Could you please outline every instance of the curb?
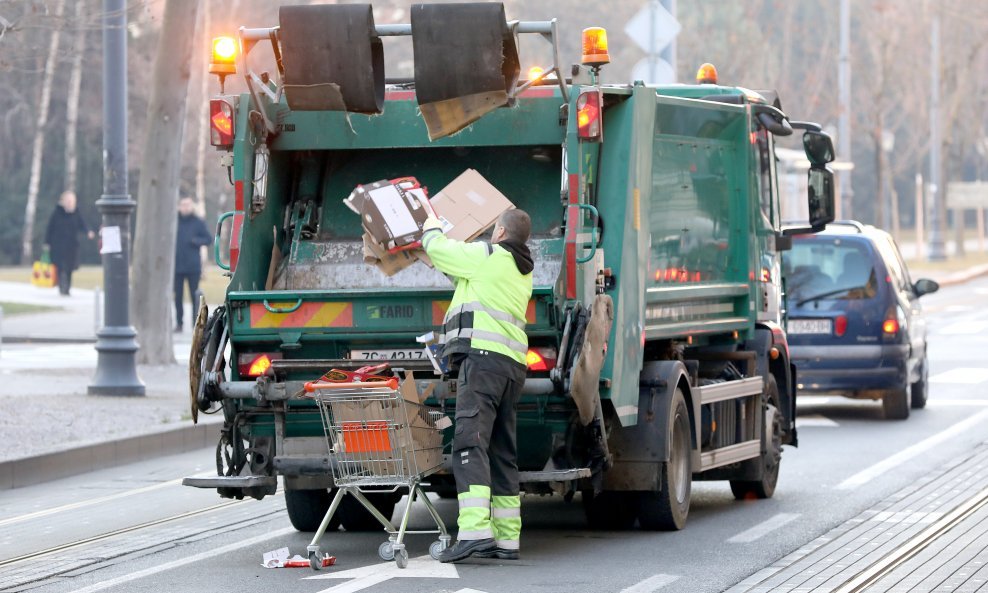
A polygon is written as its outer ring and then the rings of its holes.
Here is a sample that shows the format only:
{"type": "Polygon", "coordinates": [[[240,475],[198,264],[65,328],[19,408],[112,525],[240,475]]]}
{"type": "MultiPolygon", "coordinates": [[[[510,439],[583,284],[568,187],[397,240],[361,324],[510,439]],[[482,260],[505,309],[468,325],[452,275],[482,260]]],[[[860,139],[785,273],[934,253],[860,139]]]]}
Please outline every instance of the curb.
{"type": "Polygon", "coordinates": [[[7,344],[28,344],[32,343],[45,344],[94,344],[98,341],[96,337],[58,337],[36,336],[17,336],[5,335],[0,338],[0,343],[7,344]]]}
{"type": "Polygon", "coordinates": [[[952,286],[964,283],[983,276],[988,275],[988,265],[981,265],[950,275],[937,282],[942,286],[952,286]]]}
{"type": "Polygon", "coordinates": [[[154,433],[113,440],[31,457],[0,462],[0,491],[28,486],[126,464],[215,446],[222,426],[222,422],[211,422],[166,430],[154,433]]]}

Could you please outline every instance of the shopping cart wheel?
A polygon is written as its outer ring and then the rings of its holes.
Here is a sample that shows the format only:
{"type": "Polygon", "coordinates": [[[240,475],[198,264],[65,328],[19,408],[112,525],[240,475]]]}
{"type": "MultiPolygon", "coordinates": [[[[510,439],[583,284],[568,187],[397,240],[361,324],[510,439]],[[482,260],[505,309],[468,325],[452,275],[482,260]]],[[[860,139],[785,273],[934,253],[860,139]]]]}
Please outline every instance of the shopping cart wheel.
{"type": "Polygon", "coordinates": [[[408,555],[407,551],[403,548],[400,550],[398,550],[395,559],[396,564],[399,569],[403,569],[407,567],[408,563],[408,555]]]}
{"type": "Polygon", "coordinates": [[[313,570],[317,571],[321,570],[322,566],[322,559],[320,554],[318,550],[308,550],[308,558],[310,566],[313,570]]]}
{"type": "Polygon", "coordinates": [[[389,561],[393,560],[395,557],[395,553],[392,542],[388,541],[382,543],[379,547],[378,552],[379,556],[382,560],[389,561]]]}
{"type": "Polygon", "coordinates": [[[430,556],[435,560],[439,560],[440,555],[446,548],[446,542],[441,541],[437,540],[430,545],[429,550],[430,556]]]}

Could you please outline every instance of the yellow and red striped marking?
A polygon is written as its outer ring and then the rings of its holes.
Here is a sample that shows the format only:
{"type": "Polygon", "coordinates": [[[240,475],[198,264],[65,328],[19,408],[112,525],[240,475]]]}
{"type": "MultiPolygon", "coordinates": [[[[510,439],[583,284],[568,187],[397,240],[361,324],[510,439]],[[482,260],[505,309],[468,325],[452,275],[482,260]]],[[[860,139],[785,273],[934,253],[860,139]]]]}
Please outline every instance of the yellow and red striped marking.
{"type": "MultiPolygon", "coordinates": [[[[262,303],[251,303],[250,308],[250,326],[255,329],[272,328],[294,328],[313,327],[346,328],[353,327],[353,307],[351,302],[305,302],[298,309],[290,313],[275,313],[267,310],[262,303]]],[[[295,302],[268,302],[272,308],[289,308],[294,306],[295,302]]]]}
{"type": "MultiPolygon", "coordinates": [[[[451,301],[432,301],[432,319],[433,325],[442,326],[446,312],[450,305],[451,301]]],[[[532,298],[528,304],[526,312],[526,322],[530,324],[534,324],[536,320],[536,301],[532,298]]]]}

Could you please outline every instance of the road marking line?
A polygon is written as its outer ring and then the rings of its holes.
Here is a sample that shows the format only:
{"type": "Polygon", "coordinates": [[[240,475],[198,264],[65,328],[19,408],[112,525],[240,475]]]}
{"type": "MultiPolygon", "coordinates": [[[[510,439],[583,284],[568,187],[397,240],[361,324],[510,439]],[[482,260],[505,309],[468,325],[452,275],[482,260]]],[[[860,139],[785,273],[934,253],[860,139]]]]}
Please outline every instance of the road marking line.
{"type": "MultiPolygon", "coordinates": [[[[86,500],[16,516],[6,519],[0,520],[0,526],[11,524],[70,510],[81,508],[134,495],[148,492],[175,485],[180,485],[184,478],[177,479],[117,493],[93,499],[86,500]]],[[[209,477],[215,474],[211,472],[198,474],[194,477],[209,477]]]]}
{"type": "Polygon", "coordinates": [[[796,428],[811,427],[819,427],[834,428],[839,427],[838,423],[822,415],[809,415],[805,416],[798,416],[796,419],[796,428]]]}
{"type": "Polygon", "coordinates": [[[71,593],[92,593],[151,576],[163,572],[222,555],[272,539],[297,533],[293,527],[281,529],[197,554],[110,579],[70,592],[71,593]]]}
{"type": "Polygon", "coordinates": [[[988,409],[983,411],[959,423],[893,455],[867,468],[848,478],[835,487],[839,490],[850,490],[862,485],[949,439],[976,426],[980,426],[988,416],[988,409]]]}
{"type": "Polygon", "coordinates": [[[988,381],[988,369],[982,368],[956,368],[930,377],[929,382],[934,383],[963,384],[977,384],[988,381]]]}
{"type": "Polygon", "coordinates": [[[465,588],[459,590],[453,593],[487,593],[482,591],[470,588],[465,588]]]}
{"type": "Polygon", "coordinates": [[[780,528],[798,518],[800,514],[784,513],[779,513],[757,525],[732,537],[727,540],[728,543],[751,543],[780,528]]]}
{"type": "Polygon", "coordinates": [[[395,562],[378,563],[344,571],[319,574],[303,578],[306,580],[339,579],[353,579],[345,583],[321,590],[317,593],[354,593],[395,578],[459,579],[457,568],[452,564],[445,564],[437,562],[428,555],[409,559],[407,568],[399,569],[395,562]]]}
{"type": "Polygon", "coordinates": [[[651,593],[681,578],[675,575],[661,574],[656,574],[630,587],[624,589],[619,593],[651,593]]]}

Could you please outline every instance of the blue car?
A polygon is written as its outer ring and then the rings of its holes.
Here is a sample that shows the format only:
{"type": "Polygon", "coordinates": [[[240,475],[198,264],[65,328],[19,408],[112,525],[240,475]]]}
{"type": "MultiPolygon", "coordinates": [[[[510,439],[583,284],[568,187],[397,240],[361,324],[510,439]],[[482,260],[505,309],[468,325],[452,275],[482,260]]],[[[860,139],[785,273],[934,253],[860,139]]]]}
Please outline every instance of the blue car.
{"type": "Polygon", "coordinates": [[[927,400],[927,352],[926,329],[919,298],[939,289],[938,283],[927,279],[912,281],[897,246],[889,234],[872,226],[842,221],[829,224],[822,233],[794,237],[791,250],[783,253],[783,273],[786,280],[787,327],[791,358],[797,368],[797,389],[804,394],[838,394],[853,398],[881,400],[886,419],[906,419],[912,408],[923,408],[927,400]]]}

